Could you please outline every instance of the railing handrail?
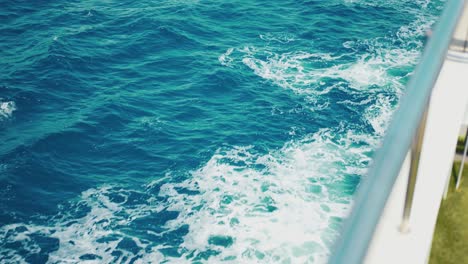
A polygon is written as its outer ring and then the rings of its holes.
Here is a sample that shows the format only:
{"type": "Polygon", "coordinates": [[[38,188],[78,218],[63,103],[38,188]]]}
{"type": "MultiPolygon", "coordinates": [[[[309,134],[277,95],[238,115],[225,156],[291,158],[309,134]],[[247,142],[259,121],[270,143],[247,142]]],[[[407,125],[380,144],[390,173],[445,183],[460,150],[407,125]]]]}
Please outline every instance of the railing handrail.
{"type": "Polygon", "coordinates": [[[376,152],[371,166],[356,195],[353,208],[343,227],[341,235],[331,253],[329,264],[358,264],[362,263],[367,252],[368,247],[392,189],[409,149],[431,95],[432,89],[437,79],[465,2],[464,0],[449,0],[446,5],[427,44],[419,63],[407,86],[405,93],[402,97],[398,108],[395,112],[389,125],[381,146],[376,152]]]}

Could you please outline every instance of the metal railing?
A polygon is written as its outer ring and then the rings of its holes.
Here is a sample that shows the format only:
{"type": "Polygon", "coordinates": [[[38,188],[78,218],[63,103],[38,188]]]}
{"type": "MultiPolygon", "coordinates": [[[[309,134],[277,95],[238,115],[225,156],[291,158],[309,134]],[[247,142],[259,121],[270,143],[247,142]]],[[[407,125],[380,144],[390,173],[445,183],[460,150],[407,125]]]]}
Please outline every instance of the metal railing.
{"type": "MultiPolygon", "coordinates": [[[[388,128],[381,147],[376,153],[367,176],[359,188],[355,198],[353,210],[346,221],[343,229],[329,260],[333,264],[355,264],[362,263],[386,203],[409,149],[414,140],[418,141],[422,139],[423,134],[418,133],[418,128],[422,126],[431,93],[438,76],[460,16],[464,6],[465,0],[449,0],[426,46],[425,50],[412,78],[409,82],[406,90],[388,128]]],[[[407,224],[410,216],[412,199],[417,173],[417,165],[419,157],[415,157],[417,149],[413,153],[412,169],[410,175],[402,222],[400,230],[405,231],[409,228],[407,224]]]]}

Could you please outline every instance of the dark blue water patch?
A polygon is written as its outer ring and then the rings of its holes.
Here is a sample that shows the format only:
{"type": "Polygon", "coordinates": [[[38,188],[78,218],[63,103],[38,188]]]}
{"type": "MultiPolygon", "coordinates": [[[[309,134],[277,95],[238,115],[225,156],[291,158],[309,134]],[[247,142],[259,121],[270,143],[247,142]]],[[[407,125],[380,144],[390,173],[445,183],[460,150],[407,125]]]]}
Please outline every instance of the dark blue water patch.
{"type": "MultiPolygon", "coordinates": [[[[168,221],[176,219],[179,214],[179,212],[163,210],[164,211],[149,215],[143,218],[138,219],[132,222],[129,232],[132,232],[132,230],[137,230],[141,229],[146,230],[150,230],[156,233],[160,234],[167,230],[163,227],[168,221]]],[[[146,234],[140,234],[144,236],[146,234]]]]}
{"type": "Polygon", "coordinates": [[[138,253],[139,249],[139,248],[136,243],[132,239],[128,238],[124,238],[118,243],[117,248],[118,249],[119,249],[131,252],[134,254],[138,253]]]}
{"type": "Polygon", "coordinates": [[[232,245],[233,243],[234,242],[232,237],[226,236],[211,236],[209,239],[208,243],[214,245],[225,247],[228,247],[232,245]]]}
{"type": "Polygon", "coordinates": [[[178,248],[176,247],[167,247],[159,250],[161,253],[167,256],[171,257],[178,258],[182,257],[181,253],[180,253],[178,248]]]}
{"type": "Polygon", "coordinates": [[[117,235],[110,235],[106,237],[102,237],[96,240],[96,242],[101,243],[105,243],[119,240],[119,236],[117,235]]]}
{"type": "Polygon", "coordinates": [[[98,260],[103,259],[99,256],[94,254],[83,254],[85,255],[81,255],[79,258],[79,259],[84,261],[91,260],[98,260]]]}
{"type": "MultiPolygon", "coordinates": [[[[330,195],[340,197],[346,197],[347,195],[351,195],[355,193],[357,187],[361,179],[360,175],[346,175],[344,181],[337,183],[335,182],[328,185],[329,189],[330,195]]],[[[343,201],[346,202],[348,201],[343,201]]]]}
{"type": "Polygon", "coordinates": [[[188,257],[189,258],[193,260],[193,263],[202,263],[210,258],[210,257],[219,255],[220,253],[220,251],[209,249],[210,250],[201,251],[203,252],[193,254],[189,254],[188,257]]]}

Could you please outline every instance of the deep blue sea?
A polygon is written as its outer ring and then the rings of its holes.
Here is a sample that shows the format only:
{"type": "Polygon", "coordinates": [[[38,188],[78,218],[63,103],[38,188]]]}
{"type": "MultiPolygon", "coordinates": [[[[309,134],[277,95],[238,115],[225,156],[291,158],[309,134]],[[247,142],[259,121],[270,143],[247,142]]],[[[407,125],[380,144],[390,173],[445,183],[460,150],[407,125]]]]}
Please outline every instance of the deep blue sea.
{"type": "Polygon", "coordinates": [[[353,196],[369,164],[424,46],[426,32],[437,19],[445,2],[438,0],[293,0],[269,1],[157,0],[22,1],[2,0],[0,11],[0,263],[322,263],[326,261],[344,219],[352,206],[353,196]]]}

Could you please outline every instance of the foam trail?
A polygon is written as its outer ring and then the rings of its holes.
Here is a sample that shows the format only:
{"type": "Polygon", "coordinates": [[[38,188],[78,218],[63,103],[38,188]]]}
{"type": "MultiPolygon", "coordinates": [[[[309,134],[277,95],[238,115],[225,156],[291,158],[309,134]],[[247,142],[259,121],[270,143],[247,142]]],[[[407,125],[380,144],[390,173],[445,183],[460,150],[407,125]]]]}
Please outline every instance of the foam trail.
{"type": "Polygon", "coordinates": [[[24,260],[24,256],[6,245],[16,242],[31,255],[41,254],[41,241],[38,237],[46,238],[57,244],[57,249],[48,255],[50,264],[56,262],[77,263],[85,260],[90,263],[109,262],[130,263],[134,260],[145,261],[168,261],[172,263],[183,263],[184,259],[190,262],[204,259],[211,264],[229,260],[236,263],[280,263],[284,261],[321,263],[325,261],[331,244],[338,234],[340,223],[350,209],[353,191],[359,180],[358,173],[362,173],[369,161],[368,153],[375,142],[366,137],[349,131],[342,137],[345,128],[341,126],[340,131],[322,130],[301,140],[288,142],[282,149],[265,154],[256,153],[254,147],[233,147],[219,150],[204,166],[193,172],[187,180],[179,183],[164,183],[160,180],[150,184],[143,190],[131,190],[119,187],[105,186],[83,192],[79,201],[61,208],[61,213],[49,220],[47,225],[19,224],[6,225],[0,228],[0,253],[8,259],[24,260]],[[177,249],[182,258],[168,256],[162,253],[171,246],[157,241],[169,234],[180,236],[181,242],[177,249]],[[167,219],[149,226],[140,234],[131,232],[132,227],[153,219],[167,219]]]}
{"type": "Polygon", "coordinates": [[[360,138],[351,132],[336,141],[336,132],[326,129],[300,141],[287,143],[281,150],[264,155],[256,155],[252,147],[236,147],[229,150],[219,150],[205,166],[193,173],[191,178],[180,184],[167,184],[162,186],[160,195],[167,197],[170,210],[180,211],[179,217],[167,223],[168,229],[176,229],[188,223],[189,231],[181,246],[187,250],[186,257],[201,255],[214,250],[216,253],[209,260],[213,263],[229,259],[244,263],[259,263],[308,262],[321,263],[325,261],[332,242],[337,236],[341,220],[346,216],[351,204],[353,191],[360,177],[353,173],[362,173],[370,160],[367,153],[375,142],[362,143],[364,136],[360,138]]]}

